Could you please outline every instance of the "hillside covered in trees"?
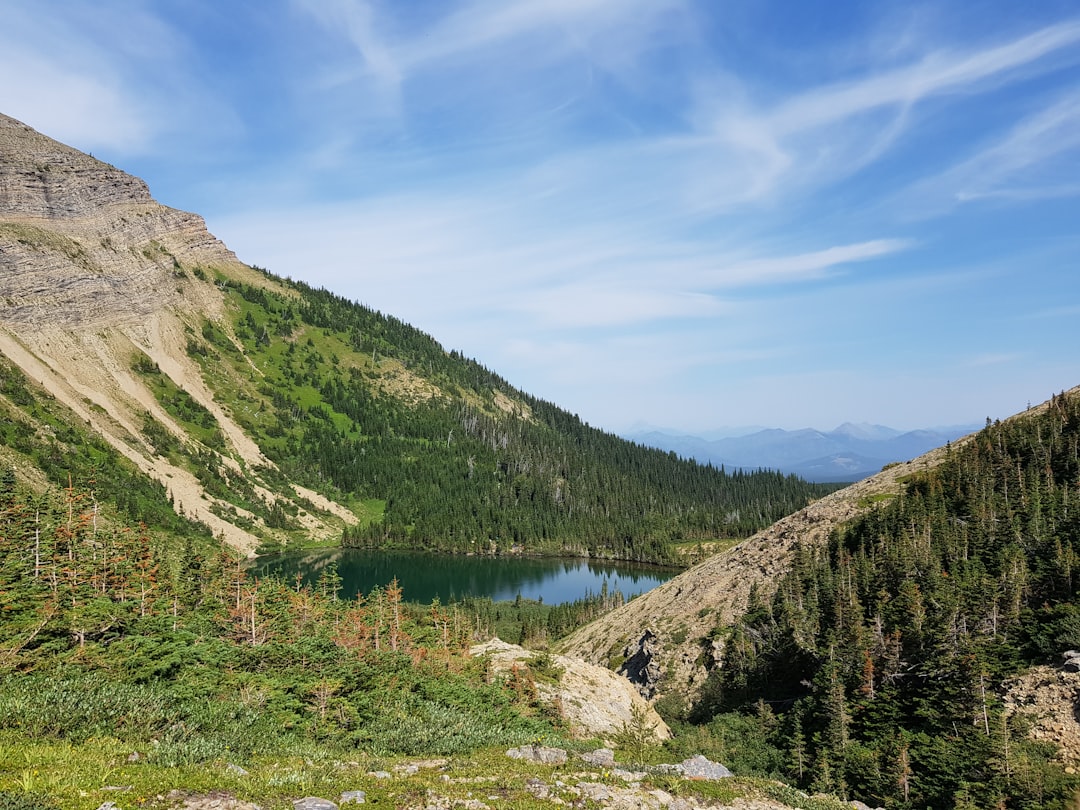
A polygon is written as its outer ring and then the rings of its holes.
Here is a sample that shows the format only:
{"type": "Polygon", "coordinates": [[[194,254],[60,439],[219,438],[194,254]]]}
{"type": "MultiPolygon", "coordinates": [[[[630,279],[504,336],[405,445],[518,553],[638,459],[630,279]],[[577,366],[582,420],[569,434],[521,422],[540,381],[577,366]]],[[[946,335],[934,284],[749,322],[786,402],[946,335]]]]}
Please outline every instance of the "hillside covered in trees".
{"type": "Polygon", "coordinates": [[[1006,713],[1002,699],[1006,680],[1034,664],[1058,662],[1063,651],[1080,646],[1080,604],[1076,601],[1080,544],[1080,395],[1055,396],[1043,410],[989,425],[961,448],[950,450],[943,464],[909,479],[903,493],[835,531],[827,548],[804,548],[770,599],[753,594],[746,614],[736,626],[715,628],[726,639],[723,665],[714,671],[702,700],[687,713],[690,720],[718,730],[727,726],[750,727],[759,743],[759,764],[801,784],[899,808],[1067,807],[1080,782],[1063,771],[1052,746],[1028,741],[1023,713],[1006,713]]]}
{"type": "Polygon", "coordinates": [[[430,337],[398,320],[295,281],[280,292],[224,279],[220,282],[236,314],[235,331],[243,346],[243,357],[210,326],[189,342],[189,351],[212,381],[217,369],[232,368],[232,387],[223,384],[216,390],[245,401],[232,409],[238,421],[286,476],[345,502],[362,498],[380,512],[378,518],[345,530],[346,544],[408,546],[456,552],[503,553],[566,553],[659,562],[674,560],[673,543],[749,534],[830,489],[774,472],[730,473],[627,442],[590,426],[554,405],[514,389],[507,382],[475,362],[446,351],[430,337]],[[237,385],[248,362],[263,373],[254,391],[237,385]]]}

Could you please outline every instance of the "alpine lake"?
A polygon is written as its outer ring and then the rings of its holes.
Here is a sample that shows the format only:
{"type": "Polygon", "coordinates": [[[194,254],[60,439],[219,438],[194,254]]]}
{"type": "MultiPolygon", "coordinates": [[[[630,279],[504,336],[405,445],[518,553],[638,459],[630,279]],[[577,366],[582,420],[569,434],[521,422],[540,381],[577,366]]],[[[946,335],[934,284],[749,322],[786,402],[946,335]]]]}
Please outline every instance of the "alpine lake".
{"type": "Polygon", "coordinates": [[[454,556],[414,552],[334,548],[271,555],[255,559],[248,570],[250,575],[259,577],[277,575],[292,583],[299,576],[305,584],[314,585],[329,566],[335,566],[342,582],[339,596],[349,599],[378,587],[384,587],[396,578],[406,601],[428,605],[436,598],[444,604],[470,597],[489,598],[496,602],[515,600],[519,597],[554,605],[576,601],[590,595],[620,591],[627,599],[645,592],[676,576],[681,570],[640,564],[579,558],[454,556]]]}

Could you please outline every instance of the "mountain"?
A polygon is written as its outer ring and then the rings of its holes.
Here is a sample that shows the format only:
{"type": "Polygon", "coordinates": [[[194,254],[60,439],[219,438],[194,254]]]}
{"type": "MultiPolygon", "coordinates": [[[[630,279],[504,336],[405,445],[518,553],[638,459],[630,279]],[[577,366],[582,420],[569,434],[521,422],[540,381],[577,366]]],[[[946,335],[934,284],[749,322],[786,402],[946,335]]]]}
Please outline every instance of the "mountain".
{"type": "MultiPolygon", "coordinates": [[[[751,589],[771,589],[788,572],[798,548],[827,545],[830,536],[880,505],[900,498],[912,482],[934,472],[955,454],[964,452],[985,433],[969,433],[909,460],[890,464],[885,469],[825,496],[728,549],[713,556],[565,638],[560,648],[569,653],[597,663],[619,661],[634,653],[645,633],[653,638],[651,656],[656,662],[655,672],[665,672],[664,690],[695,695],[703,686],[712,665],[723,659],[723,640],[709,637],[712,628],[733,625],[744,611],[751,589]]],[[[805,437],[817,431],[786,431],[775,429],[757,432],[762,444],[785,444],[788,434],[805,437]]],[[[1051,410],[1049,401],[1011,418],[1005,424],[1024,424],[1051,410]]],[[[875,426],[869,430],[889,443],[912,435],[875,426]]],[[[1061,462],[1070,473],[1080,475],[1080,467],[1070,460],[1061,462]]],[[[1068,392],[1070,400],[1080,399],[1080,386],[1068,392]]]]}
{"type": "Polygon", "coordinates": [[[829,490],[778,473],[731,474],[626,442],[512,386],[495,374],[399,320],[321,290],[244,265],[206,229],[201,217],[161,206],[138,179],[0,115],[0,339],[8,416],[3,457],[22,477],[60,485],[94,479],[98,495],[153,527],[211,535],[246,553],[314,542],[437,549],[462,553],[559,553],[673,562],[678,542],[748,534],[829,490]]]}
{"type": "Polygon", "coordinates": [[[1080,610],[1077,562],[1080,558],[1080,392],[1079,386],[1024,412],[829,495],[574,632],[559,644],[562,652],[616,668],[683,722],[763,740],[801,786],[850,794],[897,807],[1051,806],[1079,790],[1080,728],[1073,717],[1080,681],[1080,610]],[[1025,793],[1033,783],[1056,794],[1055,801],[1025,793]],[[1068,767],[1047,765],[1038,750],[1049,752],[1068,767]]]}
{"type": "Polygon", "coordinates": [[[859,480],[875,473],[887,464],[908,460],[955,440],[977,429],[976,425],[902,431],[879,425],[845,423],[831,431],[824,432],[809,428],[791,431],[779,429],[760,429],[713,439],[674,434],[656,429],[625,434],[625,438],[643,445],[675,452],[681,456],[728,469],[775,469],[814,482],[849,482],[859,480]]]}
{"type": "MultiPolygon", "coordinates": [[[[537,762],[514,771],[495,762],[509,746],[548,757],[539,740],[564,740],[567,702],[586,713],[614,689],[569,690],[560,650],[619,671],[635,682],[675,733],[666,751],[717,756],[746,776],[782,776],[802,789],[895,807],[1066,807],[1080,792],[1080,725],[1074,722],[1080,640],[1080,388],[837,491],[780,472],[724,471],[598,431],[390,316],[238,262],[196,216],[160,206],[137,179],[0,116],[0,739],[20,755],[20,774],[0,775],[0,805],[15,807],[102,806],[125,794],[154,806],[322,805],[310,792],[362,788],[381,806],[474,805],[477,783],[499,804],[704,807],[729,799],[740,806],[838,807],[832,799],[756,779],[704,786],[665,770],[631,776],[634,792],[624,792],[610,753],[595,752],[585,782],[537,762]],[[678,547],[734,536],[733,546],[581,628],[551,651],[519,653],[504,677],[468,651],[484,605],[408,606],[394,581],[358,600],[340,600],[330,568],[315,586],[250,576],[240,552],[312,542],[419,547],[464,553],[569,553],[659,561],[676,559],[678,547]],[[454,758],[402,763],[399,775],[372,771],[403,755],[454,758]]],[[[910,450],[927,437],[850,424],[833,432],[758,430],[758,441],[780,459],[811,451],[865,465],[850,443],[910,450]]],[[[638,701],[616,736],[621,761],[638,765],[656,740],[638,701]]],[[[580,610],[518,604],[546,627],[621,603],[605,594],[580,610]]]]}
{"type": "Polygon", "coordinates": [[[898,464],[826,496],[775,523],[728,550],[715,555],[572,634],[559,645],[562,652],[594,662],[620,665],[640,651],[640,639],[647,634],[653,639],[649,656],[653,672],[665,674],[660,682],[645,684],[646,688],[691,695],[699,694],[712,668],[723,659],[723,637],[709,637],[713,628],[733,625],[744,612],[752,588],[769,588],[790,568],[798,547],[827,544],[830,534],[884,500],[895,498],[913,474],[932,469],[945,458],[947,451],[941,447],[914,460],[898,464]]]}

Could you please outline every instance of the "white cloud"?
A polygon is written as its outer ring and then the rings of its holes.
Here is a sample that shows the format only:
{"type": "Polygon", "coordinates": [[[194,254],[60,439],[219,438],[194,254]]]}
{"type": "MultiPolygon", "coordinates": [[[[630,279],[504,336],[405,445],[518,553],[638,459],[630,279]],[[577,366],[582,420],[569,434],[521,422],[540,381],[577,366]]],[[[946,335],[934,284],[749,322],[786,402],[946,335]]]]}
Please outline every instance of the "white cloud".
{"type": "Polygon", "coordinates": [[[1080,154],[1080,93],[1071,92],[1019,120],[1012,128],[945,171],[918,181],[895,196],[894,204],[909,217],[919,219],[941,216],[960,205],[979,202],[1018,203],[1069,197],[1080,195],[1080,185],[1074,180],[1076,160],[1080,154]]]}
{"type": "Polygon", "coordinates": [[[110,2],[87,4],[73,0],[54,0],[47,13],[39,3],[0,3],[0,109],[52,137],[86,151],[102,150],[116,163],[117,156],[140,156],[168,150],[173,160],[183,159],[174,139],[180,136],[186,145],[218,142],[240,131],[238,112],[219,93],[219,77],[203,73],[204,63],[185,30],[156,7],[110,2]]]}
{"type": "Polygon", "coordinates": [[[1016,363],[1024,359],[1024,354],[1017,352],[1003,352],[1001,353],[986,353],[967,358],[964,364],[971,367],[983,367],[1003,365],[1016,363]]]}
{"type": "Polygon", "coordinates": [[[1047,27],[1028,35],[1000,45],[964,53],[939,50],[931,53],[912,65],[849,83],[831,86],[809,92],[780,105],[770,116],[776,131],[783,133],[799,132],[837,122],[883,106],[911,104],[932,96],[952,92],[972,92],[987,80],[1000,80],[1002,76],[1060,50],[1080,43],[1080,22],[1069,21],[1047,27]]]}
{"type": "Polygon", "coordinates": [[[678,0],[516,0],[498,3],[464,2],[441,17],[406,30],[393,24],[375,3],[364,0],[296,0],[297,4],[327,28],[348,37],[377,81],[398,86],[416,70],[431,69],[443,62],[465,58],[475,62],[484,59],[488,48],[511,45],[525,37],[544,35],[548,47],[515,50],[514,59],[505,64],[506,69],[546,62],[558,56],[549,46],[553,42],[569,48],[586,46],[594,37],[619,38],[623,57],[648,43],[641,33],[654,27],[655,23],[683,4],[678,0]]]}
{"type": "Polygon", "coordinates": [[[816,280],[827,276],[829,271],[838,266],[880,258],[909,248],[912,243],[899,239],[881,239],[856,244],[836,246],[820,250],[795,255],[762,257],[718,269],[712,282],[712,286],[723,287],[753,286],[816,280]]]}

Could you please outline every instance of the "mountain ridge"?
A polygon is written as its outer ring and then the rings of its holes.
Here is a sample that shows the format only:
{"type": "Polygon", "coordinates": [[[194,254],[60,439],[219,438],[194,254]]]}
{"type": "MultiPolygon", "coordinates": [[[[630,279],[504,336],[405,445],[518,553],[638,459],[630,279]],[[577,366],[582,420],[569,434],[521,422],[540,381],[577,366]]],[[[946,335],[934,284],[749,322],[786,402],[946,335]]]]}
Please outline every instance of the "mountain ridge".
{"type": "Polygon", "coordinates": [[[833,430],[764,428],[733,436],[710,439],[688,434],[676,434],[659,430],[622,434],[629,440],[677,453],[686,458],[731,469],[775,469],[814,481],[851,482],[874,474],[887,464],[910,459],[976,430],[977,425],[914,429],[905,431],[880,425],[844,423],[833,430]]]}

